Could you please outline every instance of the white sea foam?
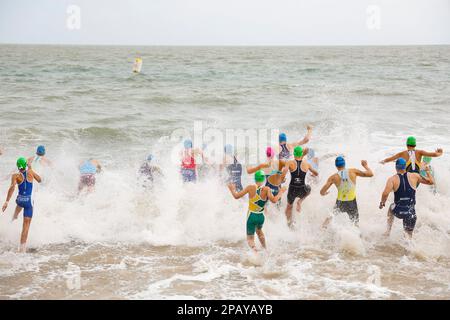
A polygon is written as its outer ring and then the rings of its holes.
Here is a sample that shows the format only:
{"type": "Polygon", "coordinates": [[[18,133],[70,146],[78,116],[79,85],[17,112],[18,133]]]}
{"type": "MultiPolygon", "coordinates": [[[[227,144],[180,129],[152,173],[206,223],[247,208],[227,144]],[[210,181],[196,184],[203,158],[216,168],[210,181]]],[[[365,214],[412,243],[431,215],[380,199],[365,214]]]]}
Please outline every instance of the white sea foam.
{"type": "MultiPolygon", "coordinates": [[[[43,174],[44,182],[35,192],[35,210],[28,243],[38,251],[29,255],[15,255],[22,221],[10,222],[15,203],[0,217],[0,267],[0,297],[14,298],[43,296],[51,291],[47,286],[64,273],[68,262],[80,263],[88,288],[79,294],[60,291],[60,296],[85,297],[95,291],[96,273],[126,277],[129,287],[114,289],[117,295],[127,298],[304,298],[308,299],[331,298],[351,299],[365,297],[377,299],[395,298],[448,297],[450,241],[450,169],[447,152],[450,148],[448,129],[449,117],[448,48],[407,48],[409,59],[400,58],[397,48],[375,48],[369,52],[359,48],[278,48],[244,49],[222,48],[173,50],[157,48],[141,52],[151,70],[129,78],[129,64],[120,65],[128,55],[127,48],[114,48],[101,55],[106,62],[96,61],[100,48],[31,48],[36,56],[32,59],[26,49],[0,46],[5,55],[22,59],[20,65],[13,62],[0,70],[1,128],[0,196],[5,196],[15,160],[19,155],[31,156],[38,144],[45,144],[54,167],[43,174]],[[235,201],[220,179],[214,175],[195,184],[182,184],[178,163],[170,162],[170,154],[175,143],[169,139],[174,129],[192,130],[195,121],[204,118],[204,128],[233,129],[266,128],[286,131],[290,142],[302,139],[307,123],[315,126],[310,144],[318,155],[344,154],[349,167],[360,167],[360,160],[366,159],[376,175],[372,179],[358,178],[357,197],[360,216],[359,229],[352,226],[345,214],[336,215],[326,231],[320,226],[332,213],[336,192],[333,186],[329,196],[321,197],[318,190],[335,170],[332,157],[320,163],[320,182],[305,201],[301,215],[294,212],[297,228],[293,231],[287,227],[284,214],[285,196],[279,209],[271,203],[264,227],[268,248],[263,260],[247,264],[248,253],[245,241],[246,200],[235,201]],[[396,218],[390,239],[383,238],[386,225],[386,209],[378,210],[378,204],[387,178],[395,173],[393,164],[380,165],[379,160],[404,149],[404,139],[415,134],[420,149],[431,150],[441,146],[447,153],[431,162],[436,174],[437,194],[423,184],[417,191],[417,224],[412,243],[404,240],[401,221],[396,218]],[[77,196],[78,162],[89,157],[99,158],[104,170],[98,175],[95,193],[77,196]],[[143,190],[137,176],[138,167],[151,151],[165,174],[153,193],[143,190]],[[439,67],[428,67],[420,64],[423,50],[439,67]],[[118,259],[94,260],[103,254],[120,255],[118,259]],[[135,280],[130,274],[148,274],[148,278],[135,280]],[[170,251],[173,247],[185,248],[185,255],[170,251]],[[315,64],[316,71],[300,72],[311,64],[315,64]],[[31,273],[43,274],[32,279],[20,276],[31,273]],[[390,79],[401,74],[409,81],[390,79]],[[371,273],[381,271],[380,279],[371,273]],[[147,252],[146,247],[161,250],[147,252]],[[414,287],[415,280],[423,285],[414,287]]],[[[257,152],[255,145],[239,149],[238,159],[257,152]]],[[[100,288],[97,296],[109,295],[110,290],[100,288]]],[[[252,181],[251,176],[244,175],[244,185],[252,181]]]]}

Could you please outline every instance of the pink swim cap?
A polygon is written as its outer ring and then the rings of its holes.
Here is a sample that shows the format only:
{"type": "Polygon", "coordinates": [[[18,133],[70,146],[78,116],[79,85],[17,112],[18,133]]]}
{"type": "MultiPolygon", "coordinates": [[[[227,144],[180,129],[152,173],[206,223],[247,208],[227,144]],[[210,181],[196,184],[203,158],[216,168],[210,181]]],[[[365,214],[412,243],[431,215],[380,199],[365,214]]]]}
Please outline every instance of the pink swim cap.
{"type": "Polygon", "coordinates": [[[266,152],[267,157],[272,158],[275,154],[274,149],[271,147],[267,147],[266,152]]]}

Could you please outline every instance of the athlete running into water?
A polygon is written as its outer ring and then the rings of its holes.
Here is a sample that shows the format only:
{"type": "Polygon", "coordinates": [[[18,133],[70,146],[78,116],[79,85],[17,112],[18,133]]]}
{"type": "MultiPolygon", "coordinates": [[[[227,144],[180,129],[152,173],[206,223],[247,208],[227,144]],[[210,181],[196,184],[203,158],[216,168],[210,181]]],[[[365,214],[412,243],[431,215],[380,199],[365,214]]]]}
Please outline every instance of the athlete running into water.
{"type": "Polygon", "coordinates": [[[161,178],[163,175],[161,169],[153,163],[154,161],[154,156],[151,154],[149,154],[146,160],[141,166],[138,173],[140,174],[142,179],[144,189],[145,188],[152,188],[155,180],[161,178]]]}
{"type": "Polygon", "coordinates": [[[181,160],[181,166],[180,171],[182,176],[183,182],[196,182],[197,178],[197,168],[195,158],[196,155],[200,155],[204,159],[202,150],[192,148],[194,147],[191,140],[188,139],[184,141],[184,150],[182,150],[180,154],[181,160]]]}
{"type": "Polygon", "coordinates": [[[41,145],[39,146],[38,146],[36,151],[36,155],[29,158],[28,157],[27,164],[28,162],[28,167],[33,169],[34,172],[38,174],[42,177],[42,173],[43,167],[47,167],[51,166],[51,163],[45,155],[46,155],[46,151],[45,146],[41,145]]]}
{"type": "MultiPolygon", "coordinates": [[[[333,184],[337,187],[338,193],[335,208],[338,211],[347,213],[351,221],[356,225],[359,223],[359,217],[358,208],[356,198],[356,177],[373,177],[373,171],[369,168],[366,160],[361,160],[361,165],[365,168],[365,172],[355,168],[346,169],[345,159],[341,156],[336,158],[335,163],[338,172],[330,176],[320,192],[322,196],[329,194],[329,189],[333,184]]],[[[326,227],[333,217],[328,217],[323,224],[323,227],[326,227]]]]}
{"type": "MultiPolygon", "coordinates": [[[[307,133],[303,139],[297,142],[291,143],[287,143],[287,137],[285,133],[280,133],[279,136],[279,151],[278,158],[281,160],[286,160],[291,159],[292,155],[292,150],[297,146],[303,145],[309,142],[312,134],[312,126],[308,124],[307,129],[307,133]]],[[[305,156],[306,154],[307,153],[305,149],[305,156]]]]}
{"type": "Polygon", "coordinates": [[[236,152],[233,152],[233,145],[227,144],[224,148],[224,159],[222,164],[220,167],[221,170],[226,169],[226,180],[227,184],[232,183],[235,187],[236,191],[239,192],[243,190],[242,181],[241,183],[242,173],[242,166],[238,161],[236,152]]]}
{"type": "Polygon", "coordinates": [[[297,207],[297,211],[300,212],[302,203],[306,197],[310,194],[311,190],[310,186],[306,184],[305,179],[307,172],[310,171],[314,176],[318,176],[318,172],[314,169],[312,167],[307,161],[303,161],[304,154],[303,153],[303,149],[300,145],[294,148],[294,160],[287,161],[285,165],[291,173],[291,180],[289,186],[287,198],[288,203],[285,211],[287,222],[289,227],[293,227],[292,210],[293,204],[297,197],[298,198],[297,207]]]}
{"type": "Polygon", "coordinates": [[[319,167],[319,159],[316,155],[315,150],[311,148],[308,148],[307,160],[310,165],[317,171],[318,171],[319,167]]]}
{"type": "Polygon", "coordinates": [[[96,174],[101,172],[102,169],[100,164],[97,160],[91,158],[91,159],[87,160],[79,164],[80,178],[78,190],[79,193],[85,189],[89,192],[93,192],[96,182],[96,174]]]}
{"type": "Polygon", "coordinates": [[[41,179],[38,174],[31,169],[27,170],[27,160],[22,157],[17,160],[17,167],[20,172],[12,174],[11,180],[11,184],[8,190],[6,200],[2,208],[3,213],[7,208],[10,200],[15,190],[15,186],[18,185],[19,191],[16,200],[16,206],[13,218],[13,220],[17,219],[19,214],[23,209],[23,217],[24,215],[19,252],[25,252],[27,239],[30,226],[33,214],[33,209],[34,203],[32,198],[33,186],[33,181],[35,180],[40,183],[41,179]]]}
{"type": "Polygon", "coordinates": [[[429,152],[422,150],[416,150],[416,138],[412,136],[407,138],[406,146],[407,144],[407,149],[381,161],[380,163],[383,164],[394,161],[400,158],[404,158],[407,162],[406,169],[407,172],[411,172],[420,173],[420,165],[422,161],[422,156],[433,157],[440,157],[443,153],[443,149],[439,148],[434,152],[429,152]]]}
{"type": "Polygon", "coordinates": [[[211,177],[215,170],[216,169],[214,164],[210,163],[207,158],[206,155],[208,151],[208,145],[205,143],[203,143],[201,151],[202,151],[201,157],[202,161],[202,163],[198,164],[197,168],[197,178],[202,181],[207,179],[211,177]]]}
{"type": "Polygon", "coordinates": [[[254,174],[255,184],[249,185],[240,192],[236,191],[234,184],[230,183],[228,186],[234,198],[239,199],[248,194],[249,198],[249,202],[246,227],[247,231],[247,242],[251,249],[257,252],[254,235],[256,233],[261,244],[264,249],[266,248],[265,236],[262,230],[265,218],[264,214],[265,206],[268,201],[269,200],[274,203],[278,202],[285,190],[285,188],[281,188],[278,195],[274,196],[269,187],[263,186],[265,178],[264,172],[258,171],[254,174]]]}
{"type": "Polygon", "coordinates": [[[434,184],[434,180],[428,167],[425,169],[427,176],[423,178],[420,174],[406,171],[407,167],[406,159],[400,158],[396,160],[396,168],[397,174],[389,178],[383,191],[379,208],[381,209],[384,207],[388,197],[391,192],[394,192],[394,203],[388,208],[387,229],[385,236],[389,236],[391,231],[392,225],[395,217],[403,220],[403,227],[407,236],[411,239],[416,222],[417,219],[415,210],[416,198],[416,190],[419,183],[430,185],[434,184]]]}
{"type": "MultiPolygon", "coordinates": [[[[314,149],[309,147],[306,152],[307,158],[308,163],[311,164],[312,168],[319,172],[319,166],[320,162],[332,157],[337,157],[338,155],[339,154],[332,153],[326,154],[322,156],[319,157],[316,153],[314,149]]],[[[318,184],[319,180],[317,176],[313,176],[310,172],[307,175],[307,181],[308,181],[312,184],[318,184]]]]}
{"type": "Polygon", "coordinates": [[[285,167],[285,160],[279,160],[275,158],[275,150],[271,147],[267,147],[266,152],[267,160],[268,161],[255,167],[251,167],[247,168],[247,173],[252,174],[259,170],[263,170],[266,178],[266,183],[265,185],[271,189],[273,195],[277,195],[281,187],[281,185],[284,181],[288,170],[285,167]]]}

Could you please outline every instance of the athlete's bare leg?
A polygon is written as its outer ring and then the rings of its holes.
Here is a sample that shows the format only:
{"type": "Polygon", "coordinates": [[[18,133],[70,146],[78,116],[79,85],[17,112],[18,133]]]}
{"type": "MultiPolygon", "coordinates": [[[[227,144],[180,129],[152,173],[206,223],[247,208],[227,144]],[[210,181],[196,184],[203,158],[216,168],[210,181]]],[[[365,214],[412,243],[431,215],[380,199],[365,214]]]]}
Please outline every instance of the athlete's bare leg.
{"type": "Polygon", "coordinates": [[[405,236],[409,239],[407,240],[411,240],[412,239],[413,231],[408,230],[404,230],[405,234],[405,236]]]}
{"type": "Polygon", "coordinates": [[[266,249],[265,235],[264,234],[262,230],[263,229],[256,229],[256,233],[261,244],[264,249],[266,249]]]}
{"type": "Polygon", "coordinates": [[[392,227],[394,219],[394,216],[390,208],[389,208],[387,216],[387,229],[385,233],[384,234],[385,237],[389,237],[391,232],[392,227]]]}
{"type": "Polygon", "coordinates": [[[255,252],[257,252],[256,246],[255,243],[255,239],[254,235],[247,235],[247,242],[250,248],[255,252]]]}
{"type": "Polygon", "coordinates": [[[18,216],[22,210],[23,208],[19,206],[16,206],[12,220],[13,221],[17,219],[18,217],[18,216]]]}
{"type": "Polygon", "coordinates": [[[332,217],[330,216],[326,218],[322,225],[322,228],[325,229],[327,228],[332,219],[332,217]]]}
{"type": "Polygon", "coordinates": [[[289,204],[288,202],[285,212],[285,214],[287,219],[287,223],[289,227],[292,227],[293,225],[292,214],[293,204],[289,204]]]}
{"type": "Polygon", "coordinates": [[[19,252],[23,252],[23,254],[26,250],[26,244],[28,236],[28,234],[32,218],[26,217],[24,217],[23,222],[23,226],[21,235],[19,252]]]}
{"type": "Polygon", "coordinates": [[[304,199],[298,199],[296,207],[297,212],[299,212],[300,214],[301,210],[302,203],[304,199]]]}

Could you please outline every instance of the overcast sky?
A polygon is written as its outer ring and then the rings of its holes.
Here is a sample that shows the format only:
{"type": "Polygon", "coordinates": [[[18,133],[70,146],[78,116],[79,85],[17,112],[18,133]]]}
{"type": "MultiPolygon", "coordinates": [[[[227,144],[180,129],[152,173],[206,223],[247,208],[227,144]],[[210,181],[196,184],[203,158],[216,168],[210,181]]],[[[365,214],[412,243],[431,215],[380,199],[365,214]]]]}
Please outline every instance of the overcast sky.
{"type": "Polygon", "coordinates": [[[151,45],[383,45],[406,44],[450,44],[450,0],[0,0],[0,43],[92,44],[151,45]]]}

